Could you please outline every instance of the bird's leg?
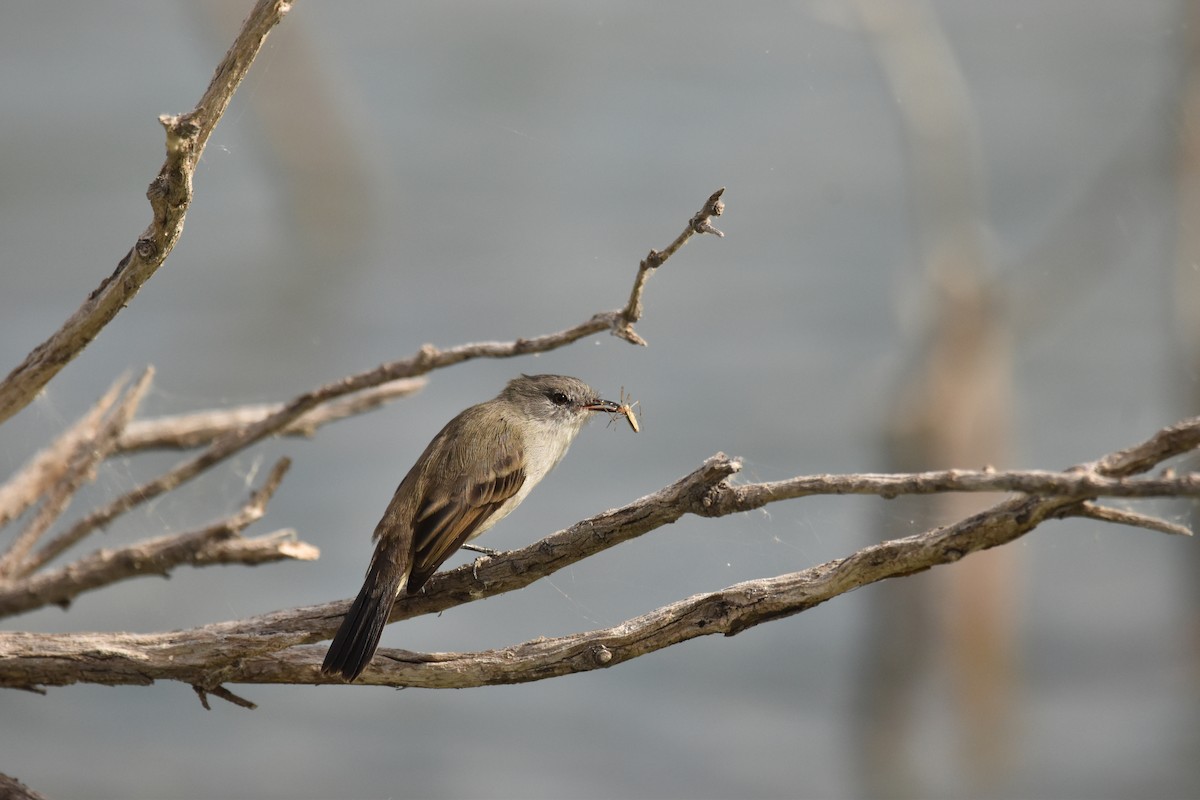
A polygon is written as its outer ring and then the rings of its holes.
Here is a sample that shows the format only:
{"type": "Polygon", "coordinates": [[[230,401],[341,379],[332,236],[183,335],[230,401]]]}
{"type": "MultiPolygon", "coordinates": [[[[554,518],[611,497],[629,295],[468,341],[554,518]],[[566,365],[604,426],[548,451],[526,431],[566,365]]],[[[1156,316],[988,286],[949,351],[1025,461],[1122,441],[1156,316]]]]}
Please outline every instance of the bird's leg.
{"type": "Polygon", "coordinates": [[[471,544],[463,544],[462,549],[482,554],[474,560],[472,568],[473,577],[478,581],[478,568],[481,562],[484,558],[497,556],[499,551],[471,544]]]}

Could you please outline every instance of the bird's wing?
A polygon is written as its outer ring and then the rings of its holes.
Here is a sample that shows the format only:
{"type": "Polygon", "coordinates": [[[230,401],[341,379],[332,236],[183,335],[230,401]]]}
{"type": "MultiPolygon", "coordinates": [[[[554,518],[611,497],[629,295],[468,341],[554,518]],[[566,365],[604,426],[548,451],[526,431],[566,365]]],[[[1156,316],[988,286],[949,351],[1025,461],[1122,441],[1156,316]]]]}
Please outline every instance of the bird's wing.
{"type": "MultiPolygon", "coordinates": [[[[462,477],[449,492],[425,495],[416,510],[413,528],[414,544],[414,562],[407,585],[408,593],[416,592],[451,554],[457,551],[485,521],[518,492],[525,481],[524,454],[520,444],[511,436],[503,435],[498,437],[486,458],[479,459],[476,463],[456,466],[463,472],[462,477]]],[[[452,470],[455,465],[444,465],[452,470]]],[[[431,483],[443,485],[439,480],[431,483]]]]}

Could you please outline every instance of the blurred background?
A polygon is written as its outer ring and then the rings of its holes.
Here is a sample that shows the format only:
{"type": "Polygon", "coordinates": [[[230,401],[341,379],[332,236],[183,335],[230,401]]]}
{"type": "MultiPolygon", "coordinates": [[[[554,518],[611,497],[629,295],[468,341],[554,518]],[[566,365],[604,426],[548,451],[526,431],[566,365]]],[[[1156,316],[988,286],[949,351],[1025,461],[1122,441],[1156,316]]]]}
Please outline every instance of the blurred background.
{"type": "MultiPolygon", "coordinates": [[[[696,238],[650,280],[640,349],[606,335],[537,358],[471,363],[433,374],[425,392],[303,440],[271,441],[121,520],[74,553],[192,528],[235,509],[275,456],[296,462],[255,533],[291,525],[323,552],[317,562],[177,571],[170,580],[140,579],[2,623],[19,630],[168,630],[353,596],[370,557],[370,533],[400,478],[442,423],[519,372],[573,373],[612,398],[623,388],[642,403],[642,434],[594,423],[553,476],[483,543],[511,549],[664,486],[719,450],[744,458],[747,481],[814,473],[957,467],[1061,468],[1133,443],[1200,406],[1200,171],[1200,5],[1179,0],[946,0],[800,0],[791,3],[619,2],[298,3],[269,41],[204,152],[183,239],[165,265],[90,348],[0,432],[0,475],[8,475],[93,403],[120,371],[153,363],[159,371],[142,416],[281,399],[419,348],[551,333],[624,303],[640,257],[668,243],[713,190],[726,185],[725,239],[696,238]]],[[[203,710],[185,685],[0,692],[0,769],[51,797],[1165,797],[1200,795],[1200,553],[1195,542],[1085,521],[1051,523],[1011,546],[927,574],[874,586],[732,638],[708,637],[607,670],[520,686],[457,691],[231,686],[261,707],[203,710]]],[[[20,3],[0,9],[0,371],[11,369],[106,277],[150,219],[144,190],[164,159],[158,115],[191,109],[252,3],[20,3]]],[[[470,651],[607,626],[691,594],[803,568],[964,515],[995,497],[904,500],[810,498],[718,520],[688,518],[507,596],[389,627],[383,644],[421,651],[470,651]]],[[[63,521],[175,463],[160,453],[109,462],[63,521]]],[[[1162,503],[1136,507],[1187,522],[1190,506],[1162,503]]]]}

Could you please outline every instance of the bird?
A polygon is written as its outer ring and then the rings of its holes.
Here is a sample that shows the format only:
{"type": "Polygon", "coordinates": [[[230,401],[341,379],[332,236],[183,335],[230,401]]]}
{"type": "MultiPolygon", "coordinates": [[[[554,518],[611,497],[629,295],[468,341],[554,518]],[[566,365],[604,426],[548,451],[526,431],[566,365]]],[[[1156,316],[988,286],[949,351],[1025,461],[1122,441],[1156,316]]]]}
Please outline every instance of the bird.
{"type": "Polygon", "coordinates": [[[373,657],[395,601],[402,594],[416,594],[449,556],[511,513],[558,462],[594,412],[624,413],[622,405],[601,398],[581,379],[559,375],[522,375],[510,381],[494,399],[467,408],[447,423],[426,448],[399,485],[373,533],[375,548],[361,589],[338,628],[321,666],[322,673],[350,682],[358,678],[373,657]]]}

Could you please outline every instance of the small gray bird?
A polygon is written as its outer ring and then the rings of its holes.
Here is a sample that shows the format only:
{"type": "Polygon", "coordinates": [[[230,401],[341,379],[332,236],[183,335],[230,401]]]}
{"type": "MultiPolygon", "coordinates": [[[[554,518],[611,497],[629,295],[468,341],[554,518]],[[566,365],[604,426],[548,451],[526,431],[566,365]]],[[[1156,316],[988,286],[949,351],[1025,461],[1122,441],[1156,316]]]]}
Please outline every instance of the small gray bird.
{"type": "Polygon", "coordinates": [[[451,554],[507,516],[560,460],[593,412],[623,412],[623,406],[600,398],[587,384],[573,377],[551,375],[521,376],[509,382],[497,397],[462,411],[435,436],[400,484],[374,532],[376,547],[362,588],[335,635],[322,666],[322,672],[353,682],[372,659],[392,608],[400,592],[416,593],[451,554]]]}

